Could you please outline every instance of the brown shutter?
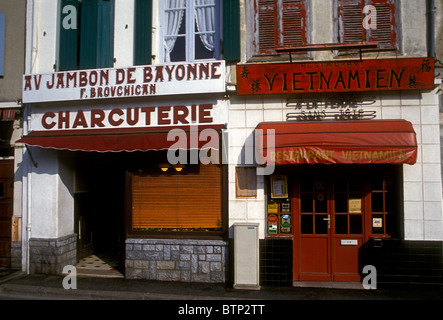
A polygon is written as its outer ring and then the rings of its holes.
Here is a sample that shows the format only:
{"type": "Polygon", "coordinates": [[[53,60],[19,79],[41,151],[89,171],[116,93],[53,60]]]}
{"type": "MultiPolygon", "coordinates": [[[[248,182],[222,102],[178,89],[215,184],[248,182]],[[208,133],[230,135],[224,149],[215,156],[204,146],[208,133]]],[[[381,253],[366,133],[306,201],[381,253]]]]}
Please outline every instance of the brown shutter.
{"type": "Polygon", "coordinates": [[[306,43],[306,17],[305,0],[258,0],[258,5],[256,9],[258,16],[256,20],[258,23],[257,29],[258,35],[258,48],[259,54],[275,54],[275,48],[279,46],[288,45],[300,45],[306,43]]]}
{"type": "Polygon", "coordinates": [[[338,3],[339,29],[339,38],[340,42],[345,43],[368,41],[374,41],[378,42],[381,48],[396,47],[395,15],[395,0],[339,0],[338,3]],[[365,17],[363,11],[364,5],[372,5],[376,7],[377,27],[378,28],[366,30],[363,27],[363,21],[365,17]]]}
{"type": "Polygon", "coordinates": [[[293,46],[306,44],[306,17],[305,0],[283,0],[282,7],[282,21],[283,33],[282,31],[283,39],[283,46],[291,45],[293,46]]]}
{"type": "Polygon", "coordinates": [[[364,0],[338,0],[339,26],[339,38],[341,43],[353,43],[358,42],[365,41],[366,36],[365,31],[362,24],[363,20],[363,14],[364,0]]]}
{"type": "Polygon", "coordinates": [[[377,11],[377,28],[375,29],[368,30],[369,36],[369,41],[377,41],[381,48],[394,47],[396,46],[395,16],[395,7],[394,0],[372,0],[370,4],[374,5],[377,11]]]}
{"type": "Polygon", "coordinates": [[[276,7],[275,0],[258,0],[258,39],[259,53],[264,54],[274,53],[274,49],[276,45],[276,36],[277,32],[276,25],[276,7]]]}
{"type": "Polygon", "coordinates": [[[222,200],[221,189],[221,167],[211,164],[187,167],[180,173],[165,173],[153,175],[133,175],[132,213],[132,226],[134,230],[147,229],[217,229],[221,227],[222,214],[221,205],[222,200]]]}

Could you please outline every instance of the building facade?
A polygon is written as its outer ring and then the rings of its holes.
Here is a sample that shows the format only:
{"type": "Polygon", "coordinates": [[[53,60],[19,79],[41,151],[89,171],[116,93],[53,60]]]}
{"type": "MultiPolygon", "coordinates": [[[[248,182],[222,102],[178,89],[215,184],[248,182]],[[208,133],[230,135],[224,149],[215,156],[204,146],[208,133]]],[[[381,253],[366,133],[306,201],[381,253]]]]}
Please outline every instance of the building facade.
{"type": "Polygon", "coordinates": [[[361,1],[333,0],[329,6],[320,0],[224,1],[60,0],[27,1],[26,64],[23,86],[24,115],[22,149],[21,252],[22,269],[30,273],[61,273],[65,265],[74,265],[86,255],[106,253],[117,257],[116,269],[126,278],[202,282],[234,282],[241,285],[290,285],[303,281],[362,281],[365,266],[376,266],[379,284],[442,284],[441,249],[443,238],[438,92],[442,83],[434,79],[434,57],[428,55],[426,1],[361,1]],[[236,227],[246,225],[258,233],[258,260],[245,261],[246,272],[237,273],[236,260],[253,250],[236,246],[236,227]],[[401,267],[392,263],[392,252],[406,265],[415,260],[414,267],[401,267]],[[423,272],[432,264],[435,276],[423,279],[423,272]],[[248,274],[258,277],[249,284],[248,274]]]}
{"type": "Polygon", "coordinates": [[[20,251],[19,233],[21,208],[20,204],[21,192],[20,184],[21,178],[19,173],[20,169],[16,164],[20,162],[21,156],[20,148],[14,149],[15,141],[21,137],[21,113],[22,79],[24,71],[24,55],[25,51],[24,40],[25,18],[25,1],[3,1],[0,5],[0,269],[18,268],[21,264],[20,259],[11,259],[11,251],[18,251],[17,257],[20,251]]]}

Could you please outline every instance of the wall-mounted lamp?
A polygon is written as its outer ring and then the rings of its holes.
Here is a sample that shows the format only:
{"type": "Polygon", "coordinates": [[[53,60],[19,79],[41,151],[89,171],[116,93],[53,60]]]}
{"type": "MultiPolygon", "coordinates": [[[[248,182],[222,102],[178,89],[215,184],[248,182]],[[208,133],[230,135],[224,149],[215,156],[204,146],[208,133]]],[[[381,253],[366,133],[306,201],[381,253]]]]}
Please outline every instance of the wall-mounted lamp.
{"type": "Polygon", "coordinates": [[[185,166],[182,164],[177,164],[172,167],[178,172],[181,172],[185,166]]]}
{"type": "Polygon", "coordinates": [[[161,163],[158,167],[164,172],[166,172],[171,166],[170,164],[166,163],[161,163]]]}

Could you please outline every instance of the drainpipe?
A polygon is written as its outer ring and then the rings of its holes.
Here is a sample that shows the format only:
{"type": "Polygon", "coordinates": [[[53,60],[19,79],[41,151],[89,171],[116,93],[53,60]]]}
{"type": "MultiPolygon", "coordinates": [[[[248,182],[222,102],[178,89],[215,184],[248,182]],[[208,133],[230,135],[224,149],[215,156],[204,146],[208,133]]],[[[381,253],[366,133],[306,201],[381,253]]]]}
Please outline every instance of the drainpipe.
{"type": "Polygon", "coordinates": [[[430,57],[435,57],[435,19],[434,14],[435,16],[435,11],[434,0],[427,0],[426,3],[426,9],[427,31],[427,56],[430,57]]]}
{"type": "MultiPolygon", "coordinates": [[[[30,272],[30,249],[29,240],[31,237],[31,185],[32,163],[29,157],[29,150],[27,155],[23,150],[23,169],[22,200],[22,270],[24,269],[28,275],[30,272]]],[[[26,4],[26,45],[25,68],[25,73],[29,74],[33,72],[37,48],[35,47],[37,44],[35,37],[37,36],[35,33],[35,26],[37,22],[37,0],[28,0],[26,4]]],[[[28,134],[28,120],[29,116],[28,111],[29,105],[25,104],[23,106],[24,113],[23,116],[23,135],[28,134]]]]}

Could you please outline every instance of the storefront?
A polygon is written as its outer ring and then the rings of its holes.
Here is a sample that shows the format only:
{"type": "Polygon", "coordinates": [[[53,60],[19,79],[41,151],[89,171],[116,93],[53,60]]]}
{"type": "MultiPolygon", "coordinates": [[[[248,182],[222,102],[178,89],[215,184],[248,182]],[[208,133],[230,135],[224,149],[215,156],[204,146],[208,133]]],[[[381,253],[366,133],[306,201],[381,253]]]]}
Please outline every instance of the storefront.
{"type": "MultiPolygon", "coordinates": [[[[425,58],[397,59],[326,61],[317,62],[245,64],[237,66],[238,94],[240,98],[230,112],[230,116],[244,114],[248,125],[255,136],[255,148],[262,157],[257,164],[267,166],[269,174],[258,178],[257,196],[232,201],[231,211],[245,202],[247,207],[265,208],[254,216],[248,210],[246,215],[232,214],[239,221],[259,222],[262,226],[260,244],[260,279],[262,285],[290,285],[298,281],[341,281],[362,282],[365,265],[374,265],[378,270],[380,283],[406,283],[411,279],[421,279],[417,272],[427,264],[413,257],[411,247],[438,250],[441,241],[441,188],[439,171],[431,171],[438,166],[439,159],[430,155],[439,152],[438,141],[432,138],[429,128],[438,128],[431,118],[438,110],[433,77],[433,60],[425,58]],[[416,259],[413,269],[409,262],[416,259]],[[397,256],[396,262],[388,254],[397,256]]],[[[440,283],[439,279],[425,281],[440,283]]]]}
{"type": "Polygon", "coordinates": [[[227,123],[227,103],[223,96],[225,71],[223,60],[198,64],[171,64],[160,66],[61,72],[55,74],[24,76],[24,98],[27,115],[27,134],[18,142],[26,144],[28,161],[27,200],[33,204],[28,208],[28,220],[30,225],[28,265],[30,273],[59,273],[66,264],[76,264],[78,260],[91,254],[110,254],[119,261],[114,267],[128,279],[141,279],[214,282],[225,282],[227,247],[225,238],[227,223],[224,186],[227,172],[222,163],[222,139],[227,123]],[[51,246],[51,240],[61,250],[53,251],[40,247],[51,246]],[[204,90],[205,95],[198,95],[199,90],[204,90]]]}

